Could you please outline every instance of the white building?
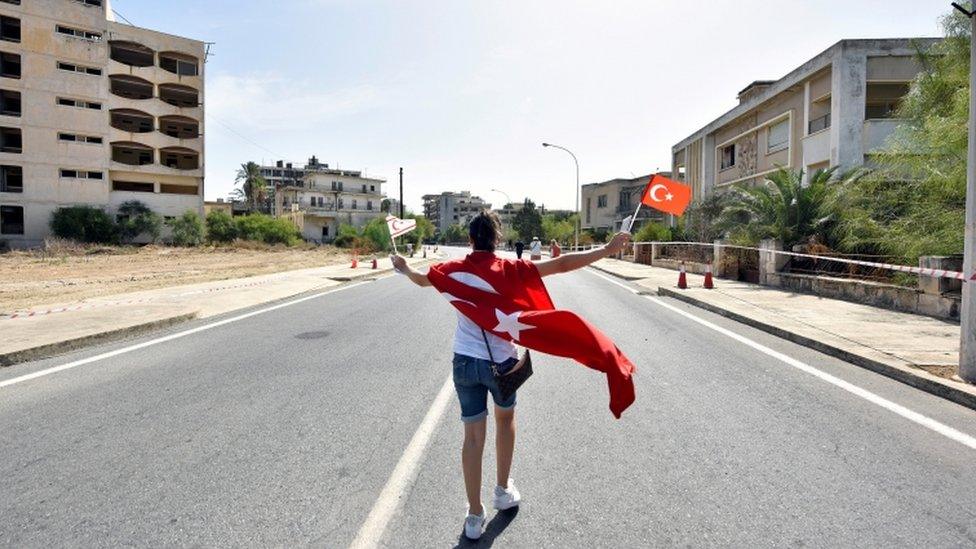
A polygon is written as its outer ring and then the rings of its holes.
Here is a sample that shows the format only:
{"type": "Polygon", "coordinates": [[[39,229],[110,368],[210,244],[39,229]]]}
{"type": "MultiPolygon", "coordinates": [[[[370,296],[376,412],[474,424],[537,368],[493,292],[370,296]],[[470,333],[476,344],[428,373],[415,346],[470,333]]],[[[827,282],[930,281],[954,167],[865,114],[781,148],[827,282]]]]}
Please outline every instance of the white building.
{"type": "Polygon", "coordinates": [[[385,198],[383,191],[384,179],[363,177],[360,171],[336,170],[320,165],[316,167],[309,165],[304,168],[304,177],[300,185],[284,185],[276,189],[274,212],[276,216],[288,217],[294,220],[305,240],[320,243],[331,242],[337,235],[340,225],[347,224],[360,228],[366,225],[371,219],[388,215],[382,209],[385,198]]]}
{"type": "Polygon", "coordinates": [[[424,214],[431,222],[438,233],[446,232],[451,225],[467,225],[474,216],[486,209],[491,209],[491,204],[486,202],[478,196],[473,196],[468,190],[459,192],[444,192],[440,194],[423,196],[424,206],[424,214]]]}
{"type": "Polygon", "coordinates": [[[66,205],[91,205],[113,212],[125,201],[138,200],[165,217],[177,217],[189,209],[203,214],[204,178],[204,43],[115,22],[106,0],[31,0],[0,2],[0,239],[15,247],[39,245],[50,233],[49,222],[53,211],[66,205]]]}

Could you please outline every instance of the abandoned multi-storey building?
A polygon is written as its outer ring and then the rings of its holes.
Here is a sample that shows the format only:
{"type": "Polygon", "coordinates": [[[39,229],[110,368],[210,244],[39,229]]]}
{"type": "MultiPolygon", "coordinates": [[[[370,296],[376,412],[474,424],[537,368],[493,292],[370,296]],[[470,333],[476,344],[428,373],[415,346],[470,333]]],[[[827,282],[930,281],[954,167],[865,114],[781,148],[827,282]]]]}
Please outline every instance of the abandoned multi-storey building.
{"type": "Polygon", "coordinates": [[[0,1],[0,239],[14,247],[39,245],[48,234],[51,213],[65,205],[92,205],[112,212],[125,201],[139,200],[164,217],[175,217],[190,209],[203,214],[204,176],[203,109],[205,43],[116,22],[108,0],[0,1]]]}
{"type": "Polygon", "coordinates": [[[836,166],[843,170],[871,164],[872,156],[882,150],[899,123],[893,116],[900,101],[908,92],[910,83],[921,70],[916,51],[935,43],[934,37],[913,39],[870,39],[842,40],[778,80],[755,80],[739,93],[737,106],[673,146],[672,165],[674,176],[692,185],[696,199],[735,184],[755,182],[780,167],[804,170],[807,174],[818,169],[836,166]]]}
{"type": "Polygon", "coordinates": [[[302,179],[283,183],[274,190],[274,215],[281,217],[287,217],[295,223],[306,241],[321,243],[331,242],[337,235],[340,225],[347,224],[360,229],[375,218],[388,215],[383,210],[383,203],[386,198],[383,192],[384,179],[364,177],[361,171],[330,169],[327,164],[321,164],[314,158],[303,168],[302,179]]]}

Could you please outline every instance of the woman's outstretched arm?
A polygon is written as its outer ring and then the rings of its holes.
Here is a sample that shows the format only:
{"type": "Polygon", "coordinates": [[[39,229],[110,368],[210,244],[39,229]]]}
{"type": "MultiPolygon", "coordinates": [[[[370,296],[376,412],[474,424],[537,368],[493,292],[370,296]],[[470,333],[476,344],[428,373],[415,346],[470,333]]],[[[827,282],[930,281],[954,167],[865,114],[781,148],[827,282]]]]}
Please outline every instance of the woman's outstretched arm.
{"type": "Polygon", "coordinates": [[[541,276],[545,277],[550,275],[568,272],[585,267],[598,260],[619,253],[630,243],[631,234],[626,232],[619,232],[603,247],[588,251],[566,254],[554,259],[538,262],[536,266],[541,276]]]}
{"type": "Polygon", "coordinates": [[[405,258],[396,254],[391,254],[391,260],[396,271],[406,276],[417,285],[423,287],[428,287],[432,285],[429,280],[426,274],[420,273],[410,267],[405,258]]]}

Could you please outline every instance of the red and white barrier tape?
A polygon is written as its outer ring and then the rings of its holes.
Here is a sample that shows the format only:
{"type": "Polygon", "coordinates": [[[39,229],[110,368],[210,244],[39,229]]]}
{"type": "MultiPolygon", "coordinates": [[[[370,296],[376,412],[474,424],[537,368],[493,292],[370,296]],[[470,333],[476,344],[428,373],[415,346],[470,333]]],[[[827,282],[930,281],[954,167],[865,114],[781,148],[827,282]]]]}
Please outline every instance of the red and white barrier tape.
{"type": "Polygon", "coordinates": [[[8,320],[28,318],[72,311],[84,310],[112,306],[146,303],[169,297],[181,297],[256,286],[268,283],[269,280],[249,283],[202,289],[181,293],[174,296],[162,296],[125,300],[101,302],[93,302],[63,307],[41,310],[31,310],[12,313],[0,313],[0,320],[8,320]]]}
{"type": "MultiPolygon", "coordinates": [[[[734,249],[752,250],[790,256],[831,261],[848,264],[884,269],[921,275],[939,278],[947,278],[965,281],[976,280],[976,272],[969,277],[962,272],[940,269],[935,269],[866,261],[826,256],[822,256],[777,250],[763,249],[752,247],[720,244],[719,247],[734,249]]],[[[681,245],[713,247],[717,244],[696,242],[636,242],[634,244],[681,245]]]]}

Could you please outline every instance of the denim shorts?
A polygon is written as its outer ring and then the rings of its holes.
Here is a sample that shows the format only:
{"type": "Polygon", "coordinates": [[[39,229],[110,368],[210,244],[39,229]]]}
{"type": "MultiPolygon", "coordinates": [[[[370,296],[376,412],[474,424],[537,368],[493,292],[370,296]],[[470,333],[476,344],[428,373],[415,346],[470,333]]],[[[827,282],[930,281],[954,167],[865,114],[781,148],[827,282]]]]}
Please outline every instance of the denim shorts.
{"type": "MultiPolygon", "coordinates": [[[[480,421],[488,415],[487,396],[490,391],[496,406],[502,409],[512,409],[516,403],[516,394],[512,394],[509,399],[503,401],[489,361],[455,353],[453,363],[453,379],[461,408],[461,420],[466,423],[480,421]]],[[[514,366],[518,359],[511,358],[499,364],[499,371],[503,373],[514,366]]]]}

